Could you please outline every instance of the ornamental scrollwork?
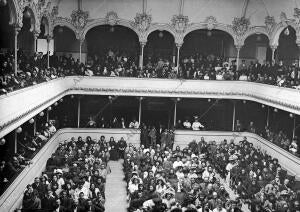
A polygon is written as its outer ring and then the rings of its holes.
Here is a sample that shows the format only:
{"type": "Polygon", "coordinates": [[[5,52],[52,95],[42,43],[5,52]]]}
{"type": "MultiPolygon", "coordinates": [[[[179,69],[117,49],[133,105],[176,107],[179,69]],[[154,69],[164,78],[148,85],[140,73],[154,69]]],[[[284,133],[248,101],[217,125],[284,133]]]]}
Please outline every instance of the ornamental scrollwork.
{"type": "Polygon", "coordinates": [[[84,11],[79,9],[80,10],[74,10],[71,15],[71,21],[75,28],[78,29],[83,29],[87,23],[88,21],[89,14],[88,11],[84,11]]]}
{"type": "Polygon", "coordinates": [[[237,36],[242,36],[246,33],[249,28],[250,24],[250,20],[248,18],[242,17],[241,18],[235,17],[232,23],[233,26],[232,27],[233,30],[237,36]]]}
{"type": "Polygon", "coordinates": [[[300,23],[300,9],[298,8],[294,8],[294,14],[293,15],[297,24],[299,25],[300,23]]]}
{"type": "Polygon", "coordinates": [[[185,16],[181,14],[177,15],[174,15],[171,21],[172,25],[177,33],[181,33],[184,32],[187,27],[189,21],[188,16],[185,16]]]}
{"type": "Polygon", "coordinates": [[[280,15],[280,21],[283,26],[286,27],[288,26],[287,21],[288,23],[288,19],[287,16],[285,12],[281,12],[280,15]]]}
{"type": "Polygon", "coordinates": [[[266,28],[268,32],[272,32],[271,31],[274,27],[276,24],[274,16],[269,16],[269,15],[265,17],[265,22],[266,28]]]}
{"type": "Polygon", "coordinates": [[[136,27],[139,31],[143,32],[147,31],[150,26],[150,25],[152,21],[152,16],[146,13],[137,13],[135,18],[134,19],[134,27],[136,27]]]}
{"type": "Polygon", "coordinates": [[[112,11],[108,12],[105,18],[105,23],[112,26],[118,24],[119,20],[119,18],[116,12],[112,11]]]}
{"type": "Polygon", "coordinates": [[[217,21],[215,17],[214,16],[210,16],[206,18],[205,21],[207,29],[210,30],[214,29],[216,24],[217,24],[217,21]]]}

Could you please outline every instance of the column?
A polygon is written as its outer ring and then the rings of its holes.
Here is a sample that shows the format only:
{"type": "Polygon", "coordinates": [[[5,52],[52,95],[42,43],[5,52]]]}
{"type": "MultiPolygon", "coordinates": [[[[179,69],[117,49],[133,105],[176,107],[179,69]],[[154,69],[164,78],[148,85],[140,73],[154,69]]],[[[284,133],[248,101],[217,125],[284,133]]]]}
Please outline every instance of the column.
{"type": "Polygon", "coordinates": [[[142,108],[142,103],[143,97],[139,97],[139,112],[138,121],[141,126],[141,122],[142,108]]]}
{"type": "Polygon", "coordinates": [[[33,43],[33,53],[35,54],[37,51],[37,39],[39,35],[39,32],[35,31],[33,33],[34,42],[33,43]]]}
{"type": "Polygon", "coordinates": [[[36,117],[32,118],[34,119],[33,128],[33,134],[35,137],[36,131],[36,117]]]}
{"type": "Polygon", "coordinates": [[[266,126],[269,127],[269,122],[270,110],[270,106],[266,106],[268,107],[267,110],[267,117],[266,126]]]}
{"type": "Polygon", "coordinates": [[[237,50],[236,64],[237,68],[236,70],[238,71],[239,69],[239,65],[240,53],[240,49],[243,47],[241,45],[237,45],[235,46],[237,50]]]}
{"type": "Polygon", "coordinates": [[[46,122],[49,122],[49,110],[47,110],[46,113],[46,122]]]}
{"type": "Polygon", "coordinates": [[[81,106],[81,99],[80,101],[81,97],[78,97],[78,105],[77,120],[77,128],[81,127],[80,126],[80,120],[81,106]]]}
{"type": "Polygon", "coordinates": [[[81,64],[82,62],[82,45],[84,41],[84,38],[80,38],[79,41],[79,60],[81,64]]]}
{"type": "Polygon", "coordinates": [[[142,70],[143,67],[143,63],[144,53],[144,48],[146,44],[146,42],[140,42],[141,52],[139,62],[139,66],[142,70]]]}
{"type": "Polygon", "coordinates": [[[235,129],[235,121],[236,117],[235,119],[236,115],[236,102],[237,101],[233,100],[233,111],[232,126],[232,130],[234,133],[235,129]]]}
{"type": "Polygon", "coordinates": [[[16,26],[14,28],[14,36],[15,34],[14,39],[14,59],[15,61],[14,66],[14,70],[15,74],[17,73],[18,65],[18,54],[17,56],[18,52],[18,34],[21,29],[20,27],[16,26]]]}
{"type": "Polygon", "coordinates": [[[180,101],[180,98],[176,98],[174,101],[174,118],[173,125],[175,128],[176,125],[176,123],[177,119],[176,121],[177,117],[177,102],[180,101]]]}
{"type": "Polygon", "coordinates": [[[180,60],[180,49],[182,45],[183,44],[177,44],[176,42],[177,52],[177,62],[176,67],[179,68],[180,60]]]}
{"type": "Polygon", "coordinates": [[[272,51],[271,58],[271,62],[275,63],[275,52],[277,48],[277,45],[271,45],[270,47],[272,51]]]}
{"type": "Polygon", "coordinates": [[[17,147],[18,133],[16,129],[15,131],[14,134],[15,132],[14,139],[14,153],[17,153],[17,147]]]}
{"type": "Polygon", "coordinates": [[[296,125],[296,114],[294,114],[293,117],[293,126],[292,139],[296,138],[295,137],[296,125]]]}
{"type": "Polygon", "coordinates": [[[50,55],[49,48],[50,50],[49,45],[51,40],[51,36],[47,35],[47,68],[51,67],[50,66],[50,55]]]}
{"type": "Polygon", "coordinates": [[[300,50],[299,52],[300,48],[300,43],[296,43],[298,48],[298,67],[300,67],[300,50]]]}

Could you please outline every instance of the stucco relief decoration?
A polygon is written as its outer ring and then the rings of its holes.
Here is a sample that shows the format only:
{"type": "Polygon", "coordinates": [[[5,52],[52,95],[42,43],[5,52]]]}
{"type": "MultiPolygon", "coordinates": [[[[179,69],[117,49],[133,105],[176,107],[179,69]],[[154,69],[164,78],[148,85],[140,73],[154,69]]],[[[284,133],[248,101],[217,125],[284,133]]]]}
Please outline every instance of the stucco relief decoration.
{"type": "Polygon", "coordinates": [[[27,5],[27,4],[26,0],[18,0],[19,10],[17,12],[17,22],[15,23],[16,25],[16,27],[20,27],[21,28],[23,24],[23,12],[25,8],[27,5]]]}
{"type": "Polygon", "coordinates": [[[152,16],[148,14],[144,13],[137,13],[135,18],[134,19],[134,24],[137,29],[142,32],[148,31],[146,30],[149,28],[152,21],[152,16]]]}
{"type": "Polygon", "coordinates": [[[294,16],[295,20],[298,25],[300,24],[300,9],[298,8],[294,8],[294,16]]]}
{"type": "Polygon", "coordinates": [[[58,13],[58,6],[53,6],[51,13],[52,18],[57,17],[58,13]]]}
{"type": "Polygon", "coordinates": [[[269,32],[272,30],[276,23],[275,22],[275,18],[273,16],[269,16],[269,15],[265,17],[265,23],[266,27],[269,32]]]}
{"type": "Polygon", "coordinates": [[[216,24],[217,24],[217,21],[215,17],[214,16],[210,16],[208,17],[207,17],[205,21],[207,29],[210,30],[214,29],[216,24]]]}
{"type": "Polygon", "coordinates": [[[88,21],[89,13],[86,11],[78,10],[74,10],[71,15],[71,20],[72,24],[76,27],[75,28],[79,29],[83,29],[87,23],[88,21]]]}
{"type": "Polygon", "coordinates": [[[171,21],[173,27],[175,28],[176,32],[180,33],[184,32],[187,27],[189,21],[188,16],[185,16],[181,14],[179,15],[174,15],[171,21]]]}
{"type": "Polygon", "coordinates": [[[237,17],[235,18],[234,19],[232,23],[233,24],[232,28],[236,35],[238,36],[242,36],[246,33],[249,28],[250,22],[250,20],[244,17],[238,18],[237,17]]]}
{"type": "Polygon", "coordinates": [[[119,18],[116,12],[112,11],[111,11],[109,12],[108,12],[105,18],[105,20],[106,24],[114,26],[112,25],[114,25],[118,24],[119,20],[119,18]]]}
{"type": "Polygon", "coordinates": [[[288,26],[287,21],[288,21],[286,13],[282,12],[281,11],[280,17],[281,25],[282,23],[283,27],[287,27],[288,26]]]}

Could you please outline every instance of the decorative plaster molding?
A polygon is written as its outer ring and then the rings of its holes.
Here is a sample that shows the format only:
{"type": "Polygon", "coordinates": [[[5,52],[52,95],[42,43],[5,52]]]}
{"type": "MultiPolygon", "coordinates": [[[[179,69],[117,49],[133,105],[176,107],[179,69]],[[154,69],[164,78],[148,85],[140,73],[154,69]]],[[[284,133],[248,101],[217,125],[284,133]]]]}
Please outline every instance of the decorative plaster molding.
{"type": "Polygon", "coordinates": [[[9,121],[4,123],[5,124],[0,125],[0,130],[2,130],[12,124],[16,122],[29,114],[39,109],[55,99],[57,99],[59,96],[60,98],[62,97],[70,90],[72,89],[68,89],[55,96],[40,104],[28,110],[24,113],[14,118],[9,121]]]}
{"type": "Polygon", "coordinates": [[[276,24],[274,16],[269,16],[269,15],[265,17],[265,22],[266,28],[269,34],[270,33],[271,33],[273,29],[276,24]]]}
{"type": "Polygon", "coordinates": [[[75,27],[77,29],[80,31],[85,27],[88,21],[89,13],[88,11],[84,11],[79,9],[80,10],[76,10],[72,11],[71,17],[71,21],[72,23],[75,27]]]}
{"type": "Polygon", "coordinates": [[[177,15],[174,15],[171,20],[171,24],[174,28],[177,33],[183,33],[186,29],[188,25],[189,20],[188,17],[189,16],[185,16],[181,14],[177,15]]]}
{"type": "Polygon", "coordinates": [[[162,89],[134,89],[136,88],[129,89],[107,88],[90,88],[80,87],[76,87],[69,90],[75,91],[94,92],[102,92],[107,93],[111,92],[116,93],[139,93],[137,94],[144,93],[160,94],[177,95],[199,95],[216,96],[217,99],[219,95],[220,96],[233,96],[248,97],[257,99],[265,102],[269,102],[273,104],[281,105],[281,106],[296,110],[300,110],[300,105],[292,104],[287,103],[285,102],[270,98],[264,97],[254,94],[242,92],[217,92],[197,91],[187,90],[183,91],[171,89],[172,90],[162,89]]]}
{"type": "Polygon", "coordinates": [[[206,26],[208,30],[210,30],[214,29],[216,24],[217,24],[217,20],[216,17],[212,16],[208,16],[205,20],[206,26]]]}
{"type": "Polygon", "coordinates": [[[144,32],[147,31],[151,24],[152,20],[152,16],[146,13],[137,13],[135,19],[134,17],[134,22],[133,26],[139,30],[140,32],[144,32]]]}
{"type": "Polygon", "coordinates": [[[111,11],[107,13],[105,19],[105,23],[112,26],[117,25],[119,21],[119,18],[116,12],[112,11],[111,11]]]}
{"type": "Polygon", "coordinates": [[[232,28],[236,35],[241,37],[242,36],[246,33],[249,28],[250,24],[250,20],[248,18],[242,17],[241,18],[235,17],[232,23],[232,28]]]}

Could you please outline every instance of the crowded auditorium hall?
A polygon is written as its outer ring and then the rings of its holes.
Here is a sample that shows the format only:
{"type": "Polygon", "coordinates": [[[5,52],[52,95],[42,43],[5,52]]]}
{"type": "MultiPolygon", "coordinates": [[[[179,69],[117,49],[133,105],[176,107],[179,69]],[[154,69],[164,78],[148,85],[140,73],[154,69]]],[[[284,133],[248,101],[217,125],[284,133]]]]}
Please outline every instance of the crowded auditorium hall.
{"type": "Polygon", "coordinates": [[[300,0],[0,0],[0,212],[300,212],[300,0]]]}

